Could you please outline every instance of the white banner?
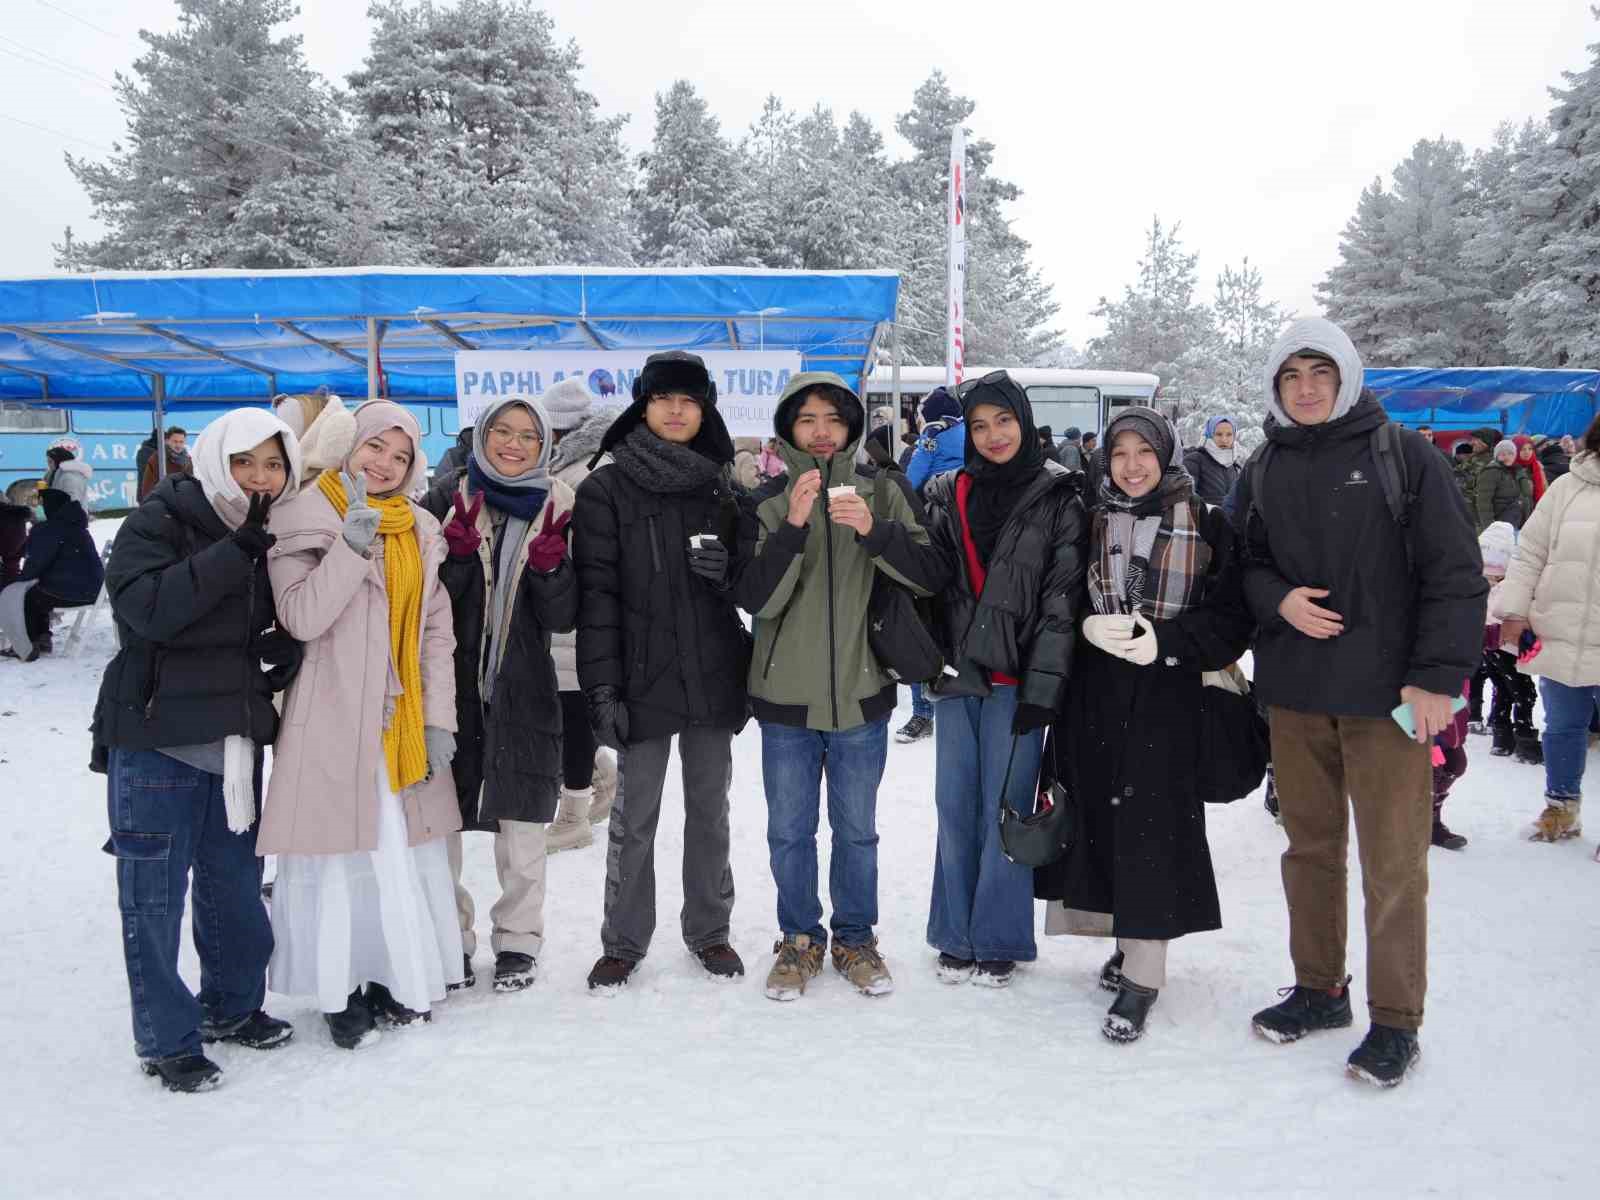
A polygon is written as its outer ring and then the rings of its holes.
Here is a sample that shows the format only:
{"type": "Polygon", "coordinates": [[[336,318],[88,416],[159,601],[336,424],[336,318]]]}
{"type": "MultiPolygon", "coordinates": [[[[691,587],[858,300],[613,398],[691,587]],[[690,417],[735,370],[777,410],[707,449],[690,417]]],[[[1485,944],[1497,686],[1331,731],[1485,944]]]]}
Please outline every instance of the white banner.
{"type": "MultiPolygon", "coordinates": [[[[630,405],[632,384],[651,351],[578,351],[459,351],[455,357],[458,417],[463,427],[473,424],[484,406],[506,396],[537,396],[562,379],[576,375],[584,377],[598,404],[630,405]]],[[[796,351],[716,351],[700,353],[718,390],[717,408],[732,436],[771,437],[778,398],[791,377],[801,371],[801,354],[796,351]]]]}
{"type": "Polygon", "coordinates": [[[964,375],[964,289],[966,268],[965,159],[964,130],[959,125],[952,130],[949,170],[947,227],[948,240],[946,386],[953,387],[962,383],[964,375]]]}

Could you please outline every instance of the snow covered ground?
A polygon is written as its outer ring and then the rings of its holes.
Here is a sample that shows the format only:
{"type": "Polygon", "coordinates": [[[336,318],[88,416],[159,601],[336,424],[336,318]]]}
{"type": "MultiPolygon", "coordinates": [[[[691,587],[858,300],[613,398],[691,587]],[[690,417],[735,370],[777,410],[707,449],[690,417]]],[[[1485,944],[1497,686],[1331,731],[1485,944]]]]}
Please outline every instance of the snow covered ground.
{"type": "MultiPolygon", "coordinates": [[[[1179,941],[1145,1040],[1112,1046],[1097,1031],[1109,997],[1094,985],[1104,943],[1040,937],[1040,958],[1007,992],[938,984],[923,936],[933,853],[932,743],[892,748],[880,806],[882,942],[898,982],[893,996],[869,1001],[828,970],[800,1002],[779,1006],[761,994],[774,931],[774,890],[767,870],[757,730],[735,743],[734,940],[751,973],[734,986],[706,981],[677,938],[680,797],[671,786],[658,847],[660,930],[634,986],[613,1001],[590,998],[583,979],[598,952],[604,842],[551,859],[545,952],[537,985],[510,997],[480,986],[439,1006],[432,1026],[394,1033],[358,1054],[335,1050],[314,1010],[274,996],[268,1010],[296,1022],[297,1040],[273,1054],[214,1047],[227,1075],[220,1091],[189,1098],[169,1095],[135,1069],[106,830],[103,779],[88,772],[86,724],[114,635],[102,614],[78,658],[0,663],[0,948],[0,1061],[0,1195],[22,1197],[589,1195],[754,1196],[1595,1196],[1588,1140],[1600,1053],[1594,996],[1600,985],[1600,871],[1593,837],[1553,847],[1523,840],[1543,787],[1541,770],[1488,757],[1486,739],[1471,740],[1472,765],[1446,815],[1472,842],[1462,854],[1433,850],[1429,1013],[1421,1068],[1398,1092],[1384,1094],[1346,1080],[1342,1064],[1365,1025],[1280,1048],[1251,1036],[1247,1018],[1292,980],[1277,865],[1283,836],[1255,798],[1208,812],[1226,929],[1179,941]]],[[[468,837],[468,878],[480,904],[480,981],[488,974],[487,907],[496,892],[488,839],[468,837]]],[[[1364,1001],[1359,881],[1352,871],[1351,954],[1357,1001],[1364,1001]]]]}

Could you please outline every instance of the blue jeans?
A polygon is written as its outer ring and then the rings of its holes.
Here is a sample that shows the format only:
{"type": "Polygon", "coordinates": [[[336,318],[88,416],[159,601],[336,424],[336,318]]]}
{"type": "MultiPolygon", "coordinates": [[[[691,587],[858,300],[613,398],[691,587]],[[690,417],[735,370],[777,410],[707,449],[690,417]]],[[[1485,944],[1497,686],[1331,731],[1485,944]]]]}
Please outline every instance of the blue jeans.
{"type": "MultiPolygon", "coordinates": [[[[191,767],[154,750],[134,751],[111,749],[108,770],[108,808],[111,836],[103,849],[116,857],[118,893],[136,1053],[142,1058],[155,1059],[201,1052],[201,1022],[226,1028],[245,1019],[262,1005],[266,988],[266,969],[274,947],[271,925],[260,894],[262,864],[255,854],[257,825],[242,835],[228,830],[220,776],[191,767]],[[201,990],[197,1000],[177,971],[181,919],[193,869],[192,934],[200,965],[201,990]]],[[[261,769],[258,757],[256,789],[259,812],[261,769]]]]}
{"type": "Polygon", "coordinates": [[[912,683],[910,687],[913,717],[922,717],[928,719],[932,719],[934,715],[933,704],[925,695],[923,685],[919,683],[912,683]]]}
{"type": "Polygon", "coordinates": [[[844,731],[825,732],[771,723],[761,723],[764,786],[767,800],[769,858],[777,891],[777,920],[784,937],[805,933],[825,944],[818,887],[817,835],[822,777],[826,771],[829,821],[832,838],[829,884],[834,942],[853,947],[871,942],[878,917],[876,799],[886,760],[888,716],[844,731]]]}
{"type": "Polygon", "coordinates": [[[1581,796],[1581,786],[1588,748],[1587,736],[1600,696],[1600,685],[1573,687],[1542,677],[1539,682],[1544,708],[1545,723],[1543,735],[1546,773],[1546,794],[1551,797],[1576,798],[1581,796]]]}
{"type": "MultiPolygon", "coordinates": [[[[1033,871],[1004,857],[998,825],[1000,794],[1013,744],[1011,725],[1017,703],[1015,686],[996,686],[989,698],[951,697],[937,702],[935,795],[938,824],[927,942],[940,952],[965,960],[1035,960],[1033,871]]],[[[1033,812],[1044,732],[1036,729],[1018,738],[1005,797],[1013,809],[1025,816],[1033,812]]]]}

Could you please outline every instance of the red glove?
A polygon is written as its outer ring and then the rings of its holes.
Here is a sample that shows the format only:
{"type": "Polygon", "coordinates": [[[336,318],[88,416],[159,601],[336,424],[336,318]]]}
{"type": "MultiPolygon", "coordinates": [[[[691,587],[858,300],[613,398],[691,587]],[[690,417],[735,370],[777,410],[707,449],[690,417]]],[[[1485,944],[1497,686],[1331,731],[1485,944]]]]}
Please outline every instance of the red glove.
{"type": "Polygon", "coordinates": [[[462,494],[458,491],[454,497],[454,514],[441,530],[447,543],[449,555],[454,558],[465,558],[475,554],[481,542],[481,536],[476,528],[476,520],[481,510],[483,499],[481,491],[474,497],[470,506],[465,505],[462,494]]]}
{"type": "Polygon", "coordinates": [[[553,506],[546,509],[543,530],[529,542],[528,560],[530,568],[542,574],[547,574],[558,568],[566,554],[567,546],[565,534],[572,517],[571,511],[564,512],[558,519],[554,517],[553,506]]]}

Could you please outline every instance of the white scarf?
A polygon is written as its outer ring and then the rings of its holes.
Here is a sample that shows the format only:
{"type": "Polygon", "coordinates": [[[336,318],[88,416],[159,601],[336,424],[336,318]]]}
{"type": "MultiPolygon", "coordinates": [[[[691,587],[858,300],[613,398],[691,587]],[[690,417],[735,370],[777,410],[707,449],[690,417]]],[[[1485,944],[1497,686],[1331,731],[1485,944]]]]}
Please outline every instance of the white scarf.
{"type": "Polygon", "coordinates": [[[1232,445],[1225,450],[1217,444],[1213,438],[1207,438],[1203,443],[1203,447],[1211,458],[1224,468],[1230,468],[1235,464],[1237,447],[1232,445]]]}

